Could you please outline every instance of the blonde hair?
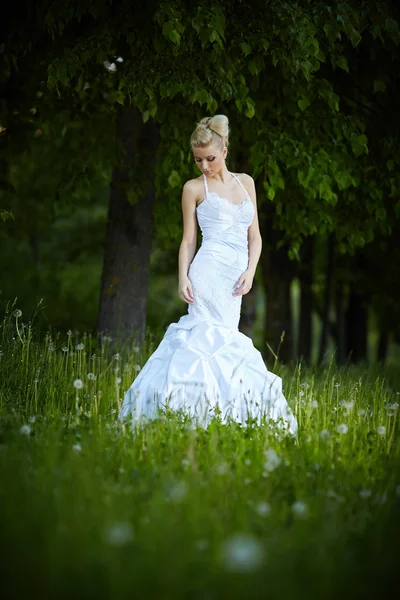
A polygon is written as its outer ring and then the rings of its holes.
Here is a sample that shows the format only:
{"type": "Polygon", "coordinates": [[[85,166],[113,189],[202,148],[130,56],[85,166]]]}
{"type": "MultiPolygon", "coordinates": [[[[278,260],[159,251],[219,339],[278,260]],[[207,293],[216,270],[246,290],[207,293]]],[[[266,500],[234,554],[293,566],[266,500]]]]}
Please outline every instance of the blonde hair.
{"type": "Polygon", "coordinates": [[[222,151],[226,145],[228,150],[229,142],[229,137],[230,131],[228,118],[222,114],[218,114],[211,117],[204,117],[197,123],[196,127],[191,136],[190,142],[191,147],[205,147],[212,144],[222,151]]]}

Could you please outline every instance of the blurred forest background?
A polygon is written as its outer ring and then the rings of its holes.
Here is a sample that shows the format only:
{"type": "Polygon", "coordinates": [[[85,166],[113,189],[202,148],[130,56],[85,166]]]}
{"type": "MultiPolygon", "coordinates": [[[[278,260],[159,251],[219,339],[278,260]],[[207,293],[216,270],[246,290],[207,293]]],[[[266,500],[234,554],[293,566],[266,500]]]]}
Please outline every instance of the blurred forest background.
{"type": "Polygon", "coordinates": [[[322,362],[334,352],[338,363],[385,361],[393,365],[400,359],[400,248],[400,139],[398,94],[400,78],[400,10],[397,2],[363,1],[214,1],[207,3],[178,0],[137,3],[122,0],[36,1],[10,4],[10,18],[1,24],[0,57],[0,311],[16,298],[24,322],[35,317],[34,324],[42,330],[105,333],[121,344],[141,339],[149,330],[159,339],[170,322],[175,321],[188,309],[177,297],[177,261],[182,229],[181,192],[185,181],[200,174],[193,161],[188,139],[199,118],[223,112],[230,119],[231,141],[227,164],[230,171],[250,173],[256,182],[263,250],[253,290],[244,298],[241,330],[250,336],[269,361],[271,348],[284,361],[322,362]]]}

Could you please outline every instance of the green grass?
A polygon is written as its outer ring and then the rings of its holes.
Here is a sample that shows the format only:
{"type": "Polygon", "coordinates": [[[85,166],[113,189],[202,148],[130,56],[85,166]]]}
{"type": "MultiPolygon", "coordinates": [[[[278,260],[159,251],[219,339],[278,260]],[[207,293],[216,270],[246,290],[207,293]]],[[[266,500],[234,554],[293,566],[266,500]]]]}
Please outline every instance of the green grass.
{"type": "Polygon", "coordinates": [[[153,348],[151,343],[120,356],[109,351],[107,339],[99,350],[90,336],[47,339],[41,343],[31,326],[8,311],[0,327],[0,522],[2,549],[1,576],[7,599],[35,594],[42,598],[188,598],[207,600],[218,598],[393,598],[393,586],[398,584],[398,559],[400,548],[400,484],[398,408],[400,385],[397,373],[381,369],[335,368],[332,363],[312,371],[278,366],[287,399],[299,421],[298,439],[278,437],[271,427],[223,425],[215,419],[207,430],[195,427],[182,415],[166,415],[134,431],[115,420],[124,392],[153,348]],[[83,381],[83,388],[74,388],[77,378],[83,381]]]}

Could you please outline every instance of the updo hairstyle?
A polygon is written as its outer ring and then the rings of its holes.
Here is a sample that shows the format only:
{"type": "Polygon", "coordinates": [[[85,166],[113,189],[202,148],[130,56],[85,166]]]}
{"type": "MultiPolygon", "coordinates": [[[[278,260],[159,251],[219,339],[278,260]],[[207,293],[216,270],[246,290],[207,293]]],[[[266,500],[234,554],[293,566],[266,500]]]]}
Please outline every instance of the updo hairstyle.
{"type": "Polygon", "coordinates": [[[191,148],[206,147],[212,144],[222,152],[225,147],[229,148],[229,137],[230,131],[228,118],[222,114],[218,114],[211,117],[204,117],[197,123],[196,127],[191,136],[190,141],[191,148]]]}

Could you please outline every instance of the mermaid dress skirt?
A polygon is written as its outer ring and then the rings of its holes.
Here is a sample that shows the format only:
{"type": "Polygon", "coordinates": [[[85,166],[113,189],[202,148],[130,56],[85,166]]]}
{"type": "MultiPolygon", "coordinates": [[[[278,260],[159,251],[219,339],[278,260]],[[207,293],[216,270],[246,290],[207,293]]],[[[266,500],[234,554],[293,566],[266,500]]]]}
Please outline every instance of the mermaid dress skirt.
{"type": "Polygon", "coordinates": [[[251,339],[238,330],[242,297],[233,295],[236,284],[248,265],[248,229],[254,217],[255,211],[251,198],[237,177],[231,173],[242,187],[246,195],[241,204],[235,204],[213,192],[208,191],[207,179],[204,174],[205,197],[196,210],[197,218],[202,234],[202,243],[189,268],[188,275],[193,287],[194,303],[188,305],[188,312],[176,322],[169,325],[161,342],[139,373],[126,393],[118,418],[131,420],[133,426],[137,420],[157,418],[160,408],[182,411],[195,419],[198,424],[206,427],[216,414],[225,423],[230,417],[244,425],[249,417],[261,423],[263,418],[273,421],[289,434],[297,434],[297,422],[282,392],[282,379],[266,369],[261,353],[254,346],[251,339]]]}

